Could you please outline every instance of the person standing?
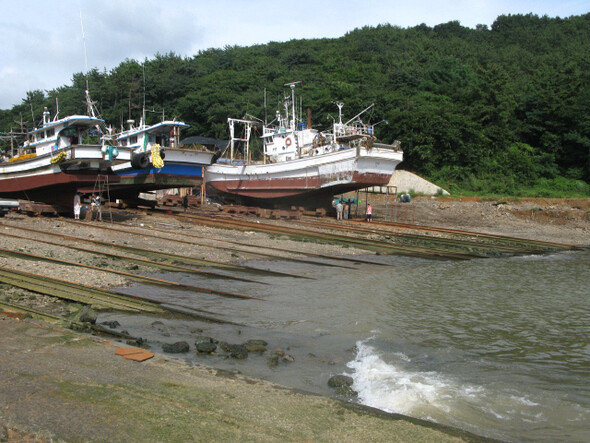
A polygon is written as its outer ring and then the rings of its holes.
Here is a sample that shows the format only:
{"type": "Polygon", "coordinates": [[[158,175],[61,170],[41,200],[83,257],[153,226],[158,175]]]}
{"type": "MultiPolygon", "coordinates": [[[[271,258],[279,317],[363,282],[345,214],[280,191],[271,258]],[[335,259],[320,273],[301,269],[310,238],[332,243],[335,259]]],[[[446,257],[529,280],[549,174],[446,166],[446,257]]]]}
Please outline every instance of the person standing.
{"type": "Polygon", "coordinates": [[[339,201],[336,206],[337,216],[337,220],[342,220],[343,210],[343,206],[341,202],[342,201],[339,201]]]}
{"type": "Polygon", "coordinates": [[[78,192],[76,192],[73,202],[74,216],[75,221],[80,219],[81,201],[80,196],[78,192]]]}
{"type": "Polygon", "coordinates": [[[372,220],[372,208],[370,204],[367,205],[366,214],[366,218],[367,222],[371,222],[372,220]]]}
{"type": "Polygon", "coordinates": [[[93,220],[96,216],[97,221],[102,221],[101,206],[101,200],[99,195],[92,194],[91,204],[93,216],[93,220]]]}
{"type": "Polygon", "coordinates": [[[189,199],[188,194],[184,194],[186,195],[183,198],[183,204],[184,212],[186,212],[188,207],[189,201],[189,199]]]}

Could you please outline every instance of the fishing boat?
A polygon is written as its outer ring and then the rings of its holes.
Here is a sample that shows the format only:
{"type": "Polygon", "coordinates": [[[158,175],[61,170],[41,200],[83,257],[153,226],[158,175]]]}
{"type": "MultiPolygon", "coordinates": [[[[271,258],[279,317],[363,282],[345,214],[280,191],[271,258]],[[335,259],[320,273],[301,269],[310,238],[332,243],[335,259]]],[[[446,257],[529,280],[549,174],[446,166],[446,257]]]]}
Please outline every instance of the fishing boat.
{"type": "MultiPolygon", "coordinates": [[[[96,116],[87,90],[86,97],[89,111],[87,115],[73,115],[58,119],[58,114],[52,119],[49,111],[45,107],[41,125],[29,132],[27,139],[14,156],[5,160],[0,163],[0,196],[4,197],[42,202],[71,210],[74,195],[78,189],[86,188],[91,191],[97,180],[97,175],[111,175],[109,169],[116,157],[116,149],[112,146],[103,120],[96,116]]],[[[114,176],[110,179],[115,182],[118,177],[114,176]]]]}
{"type": "Polygon", "coordinates": [[[208,195],[217,197],[224,201],[267,207],[276,207],[296,205],[310,208],[331,207],[334,195],[368,187],[388,185],[396,166],[404,159],[399,140],[390,145],[378,142],[374,134],[374,124],[363,123],[361,117],[372,105],[348,121],[343,122],[342,113],[343,104],[338,102],[339,120],[335,121],[330,131],[322,132],[312,128],[309,115],[306,124],[297,120],[295,114],[295,83],[290,83],[291,101],[285,100],[283,112],[277,111],[276,118],[271,125],[262,125],[263,161],[256,163],[250,160],[249,140],[254,126],[260,124],[252,120],[228,119],[230,138],[228,149],[220,155],[217,162],[207,167],[204,178],[208,195]]]}
{"type": "Polygon", "coordinates": [[[17,210],[19,207],[19,201],[17,200],[4,199],[0,198],[0,218],[5,216],[8,213],[13,210],[17,210]]]}
{"type": "Polygon", "coordinates": [[[129,128],[115,135],[114,140],[117,146],[119,163],[112,166],[112,171],[119,176],[119,181],[109,187],[111,199],[121,199],[132,205],[141,201],[138,197],[139,193],[163,189],[201,186],[203,178],[203,166],[211,163],[214,153],[205,149],[191,149],[180,145],[180,131],[190,126],[182,121],[172,120],[164,120],[152,125],[145,125],[143,116],[136,127],[133,120],[128,120],[129,128]]]}

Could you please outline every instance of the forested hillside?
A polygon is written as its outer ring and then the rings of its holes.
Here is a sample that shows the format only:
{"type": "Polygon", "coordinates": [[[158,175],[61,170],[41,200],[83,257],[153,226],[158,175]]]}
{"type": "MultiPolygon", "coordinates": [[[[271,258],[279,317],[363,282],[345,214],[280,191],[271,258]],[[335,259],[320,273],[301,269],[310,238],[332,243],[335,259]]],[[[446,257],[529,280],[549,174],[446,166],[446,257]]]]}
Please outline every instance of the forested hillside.
{"type": "MultiPolygon", "coordinates": [[[[337,114],[336,101],[344,102],[344,116],[350,118],[372,103],[376,103],[369,116],[372,122],[387,120],[376,127],[378,137],[385,142],[400,139],[406,156],[401,168],[415,171],[454,191],[525,195],[590,195],[590,61],[590,14],[563,19],[523,15],[499,16],[490,28],[484,25],[471,30],[454,21],[432,27],[424,25],[404,29],[388,25],[353,30],[339,39],[298,40],[247,47],[238,46],[205,50],[187,59],[171,53],[143,61],[127,60],[108,73],[95,69],[88,73],[90,92],[105,120],[118,129],[127,118],[139,120],[143,103],[144,75],[146,108],[164,109],[166,118],[177,117],[192,126],[185,134],[227,138],[227,117],[253,116],[272,119],[286,82],[302,81],[297,90],[304,109],[311,108],[313,126],[325,130],[337,114]],[[264,108],[264,89],[267,93],[267,109],[264,108]]],[[[84,95],[86,75],[74,74],[72,84],[49,91],[30,91],[19,106],[0,112],[0,131],[8,131],[22,115],[31,128],[31,104],[38,124],[44,105],[54,112],[56,96],[59,100],[60,116],[85,112],[84,95]]],[[[159,116],[148,114],[153,123],[159,116]]]]}

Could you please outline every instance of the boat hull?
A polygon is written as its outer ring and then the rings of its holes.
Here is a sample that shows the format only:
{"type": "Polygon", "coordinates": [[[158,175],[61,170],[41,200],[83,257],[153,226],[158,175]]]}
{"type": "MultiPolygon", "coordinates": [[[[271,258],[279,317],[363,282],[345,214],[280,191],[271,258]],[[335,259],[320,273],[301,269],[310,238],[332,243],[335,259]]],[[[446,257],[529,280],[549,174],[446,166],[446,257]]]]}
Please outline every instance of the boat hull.
{"type": "Polygon", "coordinates": [[[208,194],[217,195],[223,199],[248,204],[253,203],[265,206],[298,205],[309,207],[329,206],[334,195],[371,186],[387,185],[396,167],[402,160],[403,156],[402,152],[386,148],[374,148],[344,149],[336,152],[273,164],[239,165],[215,164],[206,168],[205,179],[208,194]]]}
{"type": "MultiPolygon", "coordinates": [[[[73,198],[76,191],[84,188],[92,190],[96,183],[99,174],[109,174],[108,168],[111,163],[104,160],[100,152],[100,147],[86,147],[78,149],[73,148],[61,151],[66,154],[65,160],[58,163],[51,163],[52,156],[48,154],[14,162],[0,164],[0,196],[5,197],[35,201],[63,207],[71,210],[73,198]]],[[[115,182],[120,178],[112,174],[108,180],[115,182]]]]}
{"type": "Polygon", "coordinates": [[[148,167],[139,169],[133,168],[131,160],[112,167],[113,171],[119,176],[119,182],[115,185],[110,187],[111,193],[111,198],[119,198],[123,199],[137,196],[140,192],[144,192],[171,188],[200,186],[203,181],[203,167],[211,163],[214,153],[206,151],[199,151],[184,149],[169,148],[165,150],[164,166],[158,169],[153,166],[149,157],[148,167]]]}

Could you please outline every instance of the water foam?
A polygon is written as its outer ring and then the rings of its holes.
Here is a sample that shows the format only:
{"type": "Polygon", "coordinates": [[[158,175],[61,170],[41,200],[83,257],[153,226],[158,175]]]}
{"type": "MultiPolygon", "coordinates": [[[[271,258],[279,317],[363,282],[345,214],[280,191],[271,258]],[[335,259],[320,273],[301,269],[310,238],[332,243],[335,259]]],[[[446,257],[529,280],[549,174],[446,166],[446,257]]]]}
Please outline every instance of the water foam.
{"type": "Polygon", "coordinates": [[[355,359],[346,365],[355,372],[351,375],[354,382],[352,387],[358,394],[359,399],[363,404],[394,413],[423,415],[430,412],[435,408],[448,414],[450,407],[445,400],[450,399],[455,388],[451,383],[436,372],[412,372],[403,368],[403,364],[411,361],[409,357],[399,352],[393,355],[399,363],[398,365],[384,361],[376,349],[365,342],[357,342],[358,351],[355,359]]]}
{"type": "MultiPolygon", "coordinates": [[[[358,400],[363,404],[389,412],[416,417],[460,427],[485,436],[486,430],[494,429],[495,438],[506,438],[505,429],[511,429],[520,432],[524,429],[535,429],[547,421],[543,404],[538,397],[522,392],[515,392],[510,388],[486,387],[464,383],[448,375],[433,371],[420,371],[410,357],[400,352],[382,354],[371,343],[374,337],[357,343],[357,356],[346,365],[352,370],[353,388],[358,394],[358,400]]],[[[545,397],[545,402],[553,404],[551,399],[545,397]]]]}

